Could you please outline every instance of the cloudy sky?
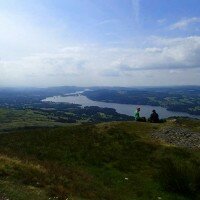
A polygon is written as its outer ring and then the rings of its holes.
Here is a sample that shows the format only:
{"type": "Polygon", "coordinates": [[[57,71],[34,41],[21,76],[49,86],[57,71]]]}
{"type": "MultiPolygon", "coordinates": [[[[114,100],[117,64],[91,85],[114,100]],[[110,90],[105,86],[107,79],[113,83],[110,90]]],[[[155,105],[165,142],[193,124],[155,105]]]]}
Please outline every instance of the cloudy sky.
{"type": "Polygon", "coordinates": [[[87,86],[144,86],[177,85],[200,85],[200,0],[0,0],[0,86],[34,86],[38,87],[68,85],[87,86]]]}

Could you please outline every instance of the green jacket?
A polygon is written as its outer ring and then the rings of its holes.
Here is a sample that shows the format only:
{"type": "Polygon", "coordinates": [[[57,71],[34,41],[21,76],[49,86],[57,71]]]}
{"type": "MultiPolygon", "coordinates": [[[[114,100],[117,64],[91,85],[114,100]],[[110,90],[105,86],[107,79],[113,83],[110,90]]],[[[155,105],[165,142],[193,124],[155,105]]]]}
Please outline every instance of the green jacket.
{"type": "Polygon", "coordinates": [[[136,121],[137,120],[140,118],[140,115],[138,111],[135,111],[134,116],[136,121]]]}

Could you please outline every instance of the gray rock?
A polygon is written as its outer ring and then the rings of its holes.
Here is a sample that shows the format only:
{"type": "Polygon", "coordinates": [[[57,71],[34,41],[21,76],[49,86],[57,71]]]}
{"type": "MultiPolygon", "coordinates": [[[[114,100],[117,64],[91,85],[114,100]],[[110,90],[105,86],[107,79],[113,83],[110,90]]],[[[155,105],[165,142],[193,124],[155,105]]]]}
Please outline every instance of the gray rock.
{"type": "Polygon", "coordinates": [[[158,132],[156,132],[152,133],[152,137],[155,139],[157,139],[164,142],[175,145],[175,146],[191,148],[200,148],[200,133],[196,132],[192,132],[192,131],[185,128],[179,127],[168,127],[161,130],[158,132]]]}

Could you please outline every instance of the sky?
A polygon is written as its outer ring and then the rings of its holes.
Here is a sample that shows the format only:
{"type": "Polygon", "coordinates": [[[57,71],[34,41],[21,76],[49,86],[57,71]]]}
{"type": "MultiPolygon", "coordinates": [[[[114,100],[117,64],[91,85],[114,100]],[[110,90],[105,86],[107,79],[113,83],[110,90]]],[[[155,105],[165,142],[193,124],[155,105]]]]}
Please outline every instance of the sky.
{"type": "Polygon", "coordinates": [[[70,85],[79,86],[157,86],[192,85],[200,85],[200,0],[0,0],[0,87],[42,87],[70,85]]]}

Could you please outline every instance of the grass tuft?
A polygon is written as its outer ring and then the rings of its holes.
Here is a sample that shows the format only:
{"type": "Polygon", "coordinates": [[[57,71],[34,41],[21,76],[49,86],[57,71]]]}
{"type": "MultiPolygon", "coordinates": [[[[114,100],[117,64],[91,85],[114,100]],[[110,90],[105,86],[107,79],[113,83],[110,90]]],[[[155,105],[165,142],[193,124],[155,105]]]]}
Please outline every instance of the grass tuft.
{"type": "Polygon", "coordinates": [[[164,159],[161,163],[161,170],[159,175],[159,179],[162,184],[167,191],[171,192],[176,193],[190,197],[197,198],[200,194],[200,169],[199,165],[189,162],[181,162],[177,160],[171,159],[173,158],[167,158],[169,159],[164,159]]]}

